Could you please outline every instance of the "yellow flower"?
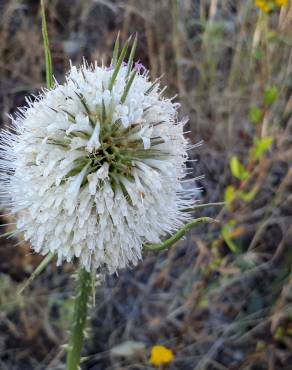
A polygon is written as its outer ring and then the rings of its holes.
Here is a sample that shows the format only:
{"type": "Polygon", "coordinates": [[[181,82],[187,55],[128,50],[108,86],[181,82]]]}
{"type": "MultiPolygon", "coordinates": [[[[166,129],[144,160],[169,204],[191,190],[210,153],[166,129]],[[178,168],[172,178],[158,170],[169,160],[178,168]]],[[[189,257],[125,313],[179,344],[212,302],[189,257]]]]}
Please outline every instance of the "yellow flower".
{"type": "Polygon", "coordinates": [[[163,346],[157,345],[152,347],[151,352],[150,363],[155,366],[159,366],[164,364],[168,364],[172,362],[174,358],[174,355],[172,351],[165,347],[163,346]]]}
{"type": "Polygon", "coordinates": [[[264,0],[256,0],[255,3],[256,6],[264,12],[267,13],[271,11],[272,9],[271,2],[268,2],[264,0]]]}
{"type": "Polygon", "coordinates": [[[276,0],[276,3],[279,7],[288,5],[288,1],[290,0],[276,0]]]}
{"type": "Polygon", "coordinates": [[[277,7],[281,7],[287,5],[289,1],[290,0],[255,0],[255,5],[264,12],[267,13],[268,13],[273,10],[277,7]]]}

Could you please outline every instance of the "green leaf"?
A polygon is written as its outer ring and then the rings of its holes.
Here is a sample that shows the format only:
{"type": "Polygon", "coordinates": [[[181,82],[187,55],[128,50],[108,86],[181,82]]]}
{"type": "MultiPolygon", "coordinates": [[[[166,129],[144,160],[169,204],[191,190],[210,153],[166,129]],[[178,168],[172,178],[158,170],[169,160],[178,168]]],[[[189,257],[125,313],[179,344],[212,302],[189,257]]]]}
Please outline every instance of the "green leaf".
{"type": "Polygon", "coordinates": [[[86,112],[88,116],[90,123],[92,127],[95,127],[95,122],[93,121],[89,107],[87,104],[85,97],[80,93],[75,92],[76,96],[78,97],[86,112]]]}
{"type": "Polygon", "coordinates": [[[46,80],[47,86],[50,90],[53,86],[53,74],[52,61],[50,49],[49,44],[49,40],[48,36],[46,19],[45,10],[44,0],[41,0],[41,9],[42,27],[42,31],[43,43],[45,55],[46,75],[46,80]]]}
{"type": "Polygon", "coordinates": [[[249,177],[249,173],[245,168],[240,162],[237,156],[233,156],[230,160],[230,167],[232,175],[236,178],[242,181],[246,180],[249,177]]]}
{"type": "Polygon", "coordinates": [[[270,86],[265,89],[264,96],[264,104],[268,105],[268,106],[272,104],[277,100],[279,96],[279,92],[277,87],[275,86],[270,86]]]}
{"type": "Polygon", "coordinates": [[[256,351],[261,351],[265,349],[266,347],[266,343],[263,341],[258,341],[256,345],[256,351]]]}
{"type": "Polygon", "coordinates": [[[129,76],[131,72],[133,63],[133,60],[135,55],[137,44],[137,35],[136,33],[135,37],[131,50],[128,61],[127,77],[128,76],[129,76]]]}
{"type": "Polygon", "coordinates": [[[232,238],[232,232],[235,225],[235,223],[233,220],[229,222],[222,228],[221,233],[221,235],[224,240],[226,244],[233,253],[237,253],[238,251],[238,247],[232,238]]]}
{"type": "Polygon", "coordinates": [[[262,138],[255,138],[253,146],[250,151],[250,160],[254,161],[259,160],[262,158],[265,153],[271,146],[273,142],[273,138],[271,137],[264,137],[262,138]]]}
{"type": "Polygon", "coordinates": [[[263,113],[261,109],[255,106],[252,106],[249,111],[248,116],[249,119],[251,123],[256,124],[260,123],[263,117],[263,113]]]}
{"type": "Polygon", "coordinates": [[[117,62],[118,58],[119,50],[119,39],[120,33],[119,31],[115,42],[113,53],[112,61],[112,65],[115,66],[117,62]]]}
{"type": "Polygon", "coordinates": [[[198,306],[198,307],[203,309],[204,308],[210,307],[209,306],[209,299],[206,297],[204,297],[199,301],[198,306]]]}
{"type": "Polygon", "coordinates": [[[275,340],[279,341],[283,339],[285,335],[285,331],[283,327],[281,326],[279,326],[276,330],[275,334],[274,335],[275,340]]]}
{"type": "Polygon", "coordinates": [[[255,197],[258,192],[258,188],[256,185],[251,191],[247,192],[240,192],[238,195],[241,200],[247,203],[251,202],[255,197]]]}
{"type": "Polygon", "coordinates": [[[130,40],[130,37],[125,43],[125,44],[118,59],[116,64],[112,75],[109,84],[108,89],[111,91],[120,69],[127,53],[128,48],[130,40]]]}
{"type": "Polygon", "coordinates": [[[138,71],[134,70],[133,71],[130,76],[129,80],[128,80],[124,90],[123,94],[121,98],[121,103],[124,103],[129,92],[131,86],[133,82],[137,72],[138,71]]]}
{"type": "Polygon", "coordinates": [[[235,190],[234,186],[230,185],[228,186],[227,187],[225,191],[224,197],[224,201],[225,201],[227,208],[230,205],[235,198],[235,190]]]}

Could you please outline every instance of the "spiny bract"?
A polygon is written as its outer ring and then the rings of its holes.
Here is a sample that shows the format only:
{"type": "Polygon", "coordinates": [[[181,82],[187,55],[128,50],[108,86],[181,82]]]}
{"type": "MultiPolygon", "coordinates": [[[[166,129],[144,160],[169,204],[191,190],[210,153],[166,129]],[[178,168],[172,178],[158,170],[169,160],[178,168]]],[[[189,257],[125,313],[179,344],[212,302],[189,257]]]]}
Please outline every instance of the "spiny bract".
{"type": "Polygon", "coordinates": [[[23,232],[25,239],[30,241],[34,250],[44,255],[50,252],[57,254],[59,265],[63,260],[70,261],[76,256],[87,270],[99,268],[113,272],[139,260],[144,243],[159,243],[163,237],[181,227],[188,217],[181,209],[193,205],[193,194],[183,189],[182,183],[186,168],[188,142],[183,133],[184,122],[177,121],[177,104],[170,99],[164,99],[158,81],[150,83],[148,71],[139,63],[122,63],[120,58],[109,67],[83,64],[79,69],[72,65],[64,84],[55,83],[53,89],[45,91],[34,100],[28,99],[28,107],[22,108],[13,120],[11,129],[2,132],[0,145],[2,191],[2,198],[8,200],[6,205],[17,218],[16,232],[23,232]]]}

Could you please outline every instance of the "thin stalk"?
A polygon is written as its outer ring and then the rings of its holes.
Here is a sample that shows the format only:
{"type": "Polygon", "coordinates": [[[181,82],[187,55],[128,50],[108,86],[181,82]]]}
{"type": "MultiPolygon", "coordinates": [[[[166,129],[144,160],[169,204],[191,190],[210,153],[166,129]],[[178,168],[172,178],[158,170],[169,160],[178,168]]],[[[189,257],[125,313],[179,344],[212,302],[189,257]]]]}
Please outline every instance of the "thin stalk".
{"type": "Polygon", "coordinates": [[[46,78],[47,88],[50,89],[53,87],[53,71],[51,54],[49,45],[49,41],[47,29],[47,24],[46,20],[45,9],[44,0],[41,0],[41,8],[42,28],[42,32],[44,51],[45,55],[46,73],[46,78]]]}
{"type": "Polygon", "coordinates": [[[178,232],[168,239],[162,243],[160,244],[152,244],[144,245],[144,250],[149,250],[157,252],[169,249],[171,247],[183,237],[191,230],[191,228],[199,224],[204,223],[218,223],[218,221],[214,219],[207,217],[201,217],[191,221],[182,227],[178,232]]]}
{"type": "Polygon", "coordinates": [[[73,316],[71,332],[69,342],[66,365],[66,370],[77,370],[79,369],[81,354],[86,326],[88,305],[89,296],[91,295],[92,287],[92,283],[91,274],[84,269],[85,268],[80,268],[78,275],[77,282],[76,293],[73,316]]]}
{"type": "Polygon", "coordinates": [[[41,262],[37,267],[32,273],[30,276],[24,283],[18,292],[18,294],[21,294],[24,290],[36,277],[42,273],[52,260],[54,258],[54,254],[53,253],[49,253],[41,262]]]}
{"type": "Polygon", "coordinates": [[[225,202],[212,202],[214,203],[198,204],[192,207],[186,208],[181,209],[181,211],[186,212],[188,212],[196,210],[201,208],[218,207],[224,206],[227,203],[225,202]]]}

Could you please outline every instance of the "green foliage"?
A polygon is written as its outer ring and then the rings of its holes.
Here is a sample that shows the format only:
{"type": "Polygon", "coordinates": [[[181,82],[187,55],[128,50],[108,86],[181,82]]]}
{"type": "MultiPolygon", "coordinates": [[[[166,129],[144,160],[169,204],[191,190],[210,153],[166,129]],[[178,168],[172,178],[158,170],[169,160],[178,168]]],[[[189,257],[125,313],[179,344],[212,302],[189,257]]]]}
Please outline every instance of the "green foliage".
{"type": "Polygon", "coordinates": [[[231,185],[230,185],[228,186],[227,187],[225,191],[224,197],[224,201],[225,201],[227,208],[228,208],[235,198],[235,187],[231,185]]]}
{"type": "Polygon", "coordinates": [[[202,298],[198,303],[198,307],[202,309],[210,307],[209,306],[209,299],[206,297],[202,297],[202,298]]]}
{"type": "Polygon", "coordinates": [[[133,42],[131,50],[128,61],[127,76],[129,76],[132,70],[132,68],[134,60],[136,50],[137,46],[137,34],[136,34],[133,42]]]}
{"type": "Polygon", "coordinates": [[[271,42],[275,42],[276,41],[278,37],[277,32],[273,31],[275,30],[271,30],[269,31],[268,31],[266,35],[267,41],[271,42]]]}
{"type": "Polygon", "coordinates": [[[280,341],[284,338],[285,334],[285,331],[283,327],[281,326],[279,326],[276,330],[275,334],[274,335],[275,340],[280,341]]]}
{"type": "Polygon", "coordinates": [[[236,178],[242,181],[246,180],[249,176],[249,173],[244,166],[239,160],[237,156],[232,156],[229,163],[232,175],[236,178]]]}
{"type": "Polygon", "coordinates": [[[261,351],[265,349],[266,345],[267,344],[263,341],[258,341],[256,345],[256,351],[261,351]]]}
{"type": "Polygon", "coordinates": [[[271,146],[273,142],[273,138],[271,137],[264,137],[262,138],[255,138],[253,147],[251,148],[249,156],[250,156],[250,160],[254,161],[259,160],[261,159],[266,152],[271,146]]]}
{"type": "MultiPolygon", "coordinates": [[[[109,90],[112,90],[116,79],[121,67],[127,54],[131,39],[131,36],[126,42],[119,56],[119,34],[115,43],[113,54],[112,65],[114,68],[113,73],[111,79],[109,83],[109,90]]],[[[137,73],[137,70],[133,69],[132,70],[134,58],[137,46],[137,34],[136,34],[131,48],[128,60],[127,74],[128,80],[121,98],[121,103],[124,103],[126,99],[130,89],[133,83],[137,73]]]]}
{"type": "Polygon", "coordinates": [[[263,117],[263,113],[261,109],[256,106],[252,106],[249,111],[248,116],[249,120],[251,123],[256,124],[260,123],[263,117]]]}
{"type": "Polygon", "coordinates": [[[119,31],[115,42],[115,43],[113,51],[112,64],[114,67],[116,64],[118,59],[119,49],[119,39],[120,33],[119,31]]]}
{"type": "Polygon", "coordinates": [[[257,61],[258,61],[262,60],[264,56],[264,52],[263,48],[259,45],[258,45],[253,49],[252,53],[252,57],[257,61]]]}
{"type": "Polygon", "coordinates": [[[135,77],[137,73],[136,69],[135,71],[134,69],[130,75],[124,90],[123,94],[121,98],[121,103],[124,103],[126,99],[133,82],[134,82],[135,77]]]}
{"type": "Polygon", "coordinates": [[[221,258],[216,258],[211,262],[210,267],[211,269],[216,270],[221,266],[223,259],[221,258]]]}
{"type": "MultiPolygon", "coordinates": [[[[117,60],[117,62],[114,67],[113,73],[110,80],[108,89],[111,91],[113,87],[119,71],[126,56],[130,40],[129,38],[125,43],[123,48],[117,60]]],[[[115,45],[114,54],[115,52],[116,47],[115,45]]]]}
{"type": "Polygon", "coordinates": [[[211,23],[208,22],[205,27],[205,32],[204,36],[208,38],[208,41],[212,43],[212,45],[215,45],[220,44],[224,36],[225,26],[226,26],[224,22],[220,21],[215,21],[211,23]]]}
{"type": "Polygon", "coordinates": [[[269,86],[268,88],[267,86],[264,92],[264,104],[268,106],[272,105],[275,101],[276,102],[279,96],[279,92],[277,87],[275,86],[269,86]]]}
{"type": "Polygon", "coordinates": [[[232,220],[227,223],[224,226],[221,230],[221,235],[226,244],[233,253],[237,253],[239,251],[238,247],[234,241],[233,240],[233,232],[236,225],[235,220],[232,220]]]}
{"type": "Polygon", "coordinates": [[[238,195],[241,200],[247,203],[251,202],[255,197],[258,191],[258,188],[255,186],[251,191],[247,192],[241,191],[238,195]]]}

